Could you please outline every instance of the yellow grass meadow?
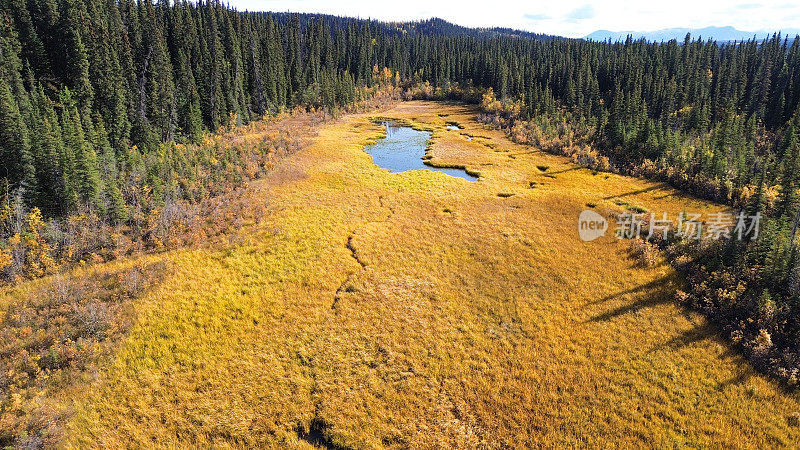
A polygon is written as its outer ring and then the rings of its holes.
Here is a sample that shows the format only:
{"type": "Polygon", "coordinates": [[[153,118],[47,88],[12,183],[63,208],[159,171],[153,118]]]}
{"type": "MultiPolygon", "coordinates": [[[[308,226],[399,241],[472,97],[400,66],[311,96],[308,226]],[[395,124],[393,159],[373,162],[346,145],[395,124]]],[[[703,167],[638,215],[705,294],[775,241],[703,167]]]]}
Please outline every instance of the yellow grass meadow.
{"type": "Polygon", "coordinates": [[[577,217],[590,204],[605,217],[630,205],[656,212],[710,212],[721,208],[681,195],[662,184],[581,169],[568,160],[508,141],[501,132],[485,128],[474,120],[477,111],[461,104],[406,102],[378,112],[350,115],[322,126],[313,144],[281,163],[269,177],[248,187],[251,200],[268,204],[262,218],[219,246],[175,251],[147,258],[168,260],[170,269],[164,280],[135,304],[137,321],[111,362],[88,387],[69,393],[74,415],[66,430],[66,447],[310,447],[377,448],[581,446],[624,447],[793,447],[800,435],[790,418],[800,411],[800,399],[755,372],[703,317],[675,304],[674,296],[682,281],[664,261],[645,269],[628,256],[628,245],[608,235],[588,244],[577,237],[577,217]],[[476,183],[425,170],[395,174],[375,166],[363,146],[381,137],[384,130],[372,121],[376,116],[401,119],[434,133],[428,156],[433,165],[462,166],[481,177],[476,183]],[[447,122],[457,122],[463,129],[447,130],[447,122]]]}

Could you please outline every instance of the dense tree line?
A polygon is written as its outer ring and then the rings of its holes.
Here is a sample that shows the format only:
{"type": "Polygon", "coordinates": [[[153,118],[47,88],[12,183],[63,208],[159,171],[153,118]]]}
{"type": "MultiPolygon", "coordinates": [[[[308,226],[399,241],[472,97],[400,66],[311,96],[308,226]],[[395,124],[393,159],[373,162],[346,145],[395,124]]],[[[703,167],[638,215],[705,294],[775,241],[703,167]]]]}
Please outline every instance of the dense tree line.
{"type": "Polygon", "coordinates": [[[468,32],[439,20],[400,25],[324,16],[235,12],[217,3],[117,0],[8,0],[2,9],[0,98],[4,192],[22,188],[29,204],[38,206],[49,216],[65,215],[86,204],[102,210],[114,220],[125,220],[118,166],[131,164],[132,154],[152,152],[163,140],[197,140],[203,130],[214,130],[232,120],[239,124],[295,104],[335,106],[354,101],[357,86],[372,83],[375,68],[389,67],[402,81],[425,81],[444,88],[451,83],[492,88],[498,97],[521,102],[521,120],[563,109],[586,120],[595,131],[592,141],[619,165],[638,165],[647,159],[719,200],[735,200],[765,172],[768,178],[778,173],[784,150],[774,144],[800,103],[800,42],[775,36],[768,40],[720,44],[690,39],[659,44],[636,41],[600,43],[526,35],[522,38],[501,30],[489,33],[468,32]]]}
{"type": "Polygon", "coordinates": [[[101,210],[114,220],[126,220],[118,169],[167,140],[197,140],[201,133],[231,122],[242,123],[295,104],[338,106],[354,101],[357,86],[372,83],[374,69],[388,67],[401,79],[446,87],[452,83],[490,88],[501,98],[518,100],[522,105],[522,120],[563,108],[589,121],[595,131],[594,142],[619,164],[639,164],[646,159],[679,172],[683,177],[707,180],[710,197],[730,200],[765,171],[777,173],[783,150],[769,147],[794,114],[800,101],[800,41],[775,37],[763,42],[718,43],[689,39],[659,44],[636,41],[600,43],[533,36],[518,37],[509,32],[469,33],[439,20],[401,26],[327,16],[241,13],[214,2],[107,0],[8,0],[2,9],[0,110],[4,192],[22,188],[29,204],[38,206],[49,216],[65,215],[87,205],[101,210]]]}
{"type": "MultiPolygon", "coordinates": [[[[159,148],[159,143],[172,140],[196,141],[204,130],[215,130],[224,124],[246,122],[297,103],[334,105],[347,104],[355,99],[356,80],[371,75],[371,65],[349,52],[365,45],[358,23],[338,31],[336,40],[318,38],[330,30],[319,20],[301,28],[297,16],[280,25],[271,15],[239,14],[216,3],[196,4],[143,1],[11,0],[0,6],[0,95],[2,195],[21,189],[28,205],[36,205],[48,216],[65,216],[87,206],[115,221],[127,220],[120,168],[133,166],[159,148]]],[[[150,179],[154,188],[159,188],[157,178],[150,179]]]]}
{"type": "Polygon", "coordinates": [[[167,151],[164,142],[197,143],[206,131],[246,122],[298,105],[336,109],[353,102],[378,78],[408,87],[424,85],[446,92],[484,92],[504,125],[542,139],[579,139],[578,162],[661,178],[699,195],[770,216],[759,241],[732,244],[700,267],[728,272],[734,280],[749,279],[733,305],[718,295],[698,301],[719,311],[734,308],[736,319],[770,316],[769,321],[743,327],[753,336],[765,329],[782,340],[784,349],[800,341],[797,270],[798,186],[800,175],[800,39],[776,36],[762,41],[720,43],[687,37],[683,42],[650,43],[643,41],[595,42],[547,37],[505,30],[468,30],[437,20],[407,24],[391,24],[328,16],[238,12],[216,1],[66,0],[7,0],[0,4],[0,198],[19,198],[24,207],[38,207],[46,218],[63,218],[87,210],[109,223],[128,224],[143,188],[159,199],[190,195],[166,175],[188,165],[184,154],[167,151]]]}

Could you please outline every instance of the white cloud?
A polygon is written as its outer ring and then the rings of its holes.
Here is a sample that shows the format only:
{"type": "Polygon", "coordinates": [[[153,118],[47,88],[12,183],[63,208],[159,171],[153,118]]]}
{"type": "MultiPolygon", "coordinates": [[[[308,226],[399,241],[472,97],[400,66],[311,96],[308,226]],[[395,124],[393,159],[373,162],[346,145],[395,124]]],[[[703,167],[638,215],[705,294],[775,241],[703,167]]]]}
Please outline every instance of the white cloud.
{"type": "Polygon", "coordinates": [[[472,27],[501,26],[572,37],[580,37],[598,29],[647,31],[675,27],[733,26],[741,30],[752,31],[763,29],[795,28],[800,25],[791,18],[800,15],[800,3],[789,3],[785,0],[770,1],[738,0],[714,0],[710,1],[676,0],[657,4],[631,0],[617,0],[588,2],[584,0],[563,0],[556,2],[539,0],[525,1],[496,0],[490,3],[481,2],[467,3],[461,0],[405,0],[401,2],[362,0],[335,3],[323,0],[228,0],[233,7],[255,11],[271,11],[314,12],[383,20],[417,20],[436,16],[457,24],[472,27]]]}
{"type": "Polygon", "coordinates": [[[575,9],[564,17],[568,20],[581,20],[595,18],[596,14],[594,7],[590,4],[585,4],[575,9]]]}

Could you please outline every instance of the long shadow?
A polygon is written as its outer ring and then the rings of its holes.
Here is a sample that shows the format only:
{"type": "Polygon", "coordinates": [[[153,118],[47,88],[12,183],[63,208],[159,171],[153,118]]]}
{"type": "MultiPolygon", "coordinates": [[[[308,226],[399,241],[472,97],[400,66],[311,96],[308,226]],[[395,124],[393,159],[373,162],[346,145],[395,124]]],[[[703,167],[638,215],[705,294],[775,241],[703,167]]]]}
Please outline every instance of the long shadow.
{"type": "Polygon", "coordinates": [[[670,193],[662,195],[655,197],[653,197],[653,199],[658,200],[662,199],[676,197],[681,198],[683,197],[679,194],[675,193],[670,193]]]}
{"type": "Polygon", "coordinates": [[[627,295],[636,294],[637,298],[631,302],[619,307],[597,315],[589,319],[590,322],[604,322],[623,315],[637,311],[644,308],[654,307],[663,304],[669,303],[674,301],[674,292],[680,285],[680,277],[676,274],[671,274],[640,286],[616,293],[591,303],[594,304],[603,303],[607,301],[627,295]]]}
{"type": "Polygon", "coordinates": [[[714,339],[722,343],[722,342],[719,338],[719,330],[709,323],[703,323],[682,333],[675,337],[653,347],[647,352],[654,352],[663,349],[675,349],[682,348],[707,339],[714,339]]]}
{"type": "Polygon", "coordinates": [[[593,305],[606,302],[630,294],[636,294],[644,292],[651,291],[664,286],[669,282],[673,281],[677,282],[677,277],[674,275],[668,275],[638,286],[608,295],[596,300],[589,302],[590,305],[593,305]]]}
{"type": "MultiPolygon", "coordinates": [[[[719,329],[713,323],[705,322],[698,325],[686,331],[675,337],[655,346],[648,350],[649,354],[660,350],[685,348],[695,343],[707,340],[715,342],[722,345],[725,350],[717,357],[721,360],[727,360],[739,355],[735,345],[723,339],[719,329]]],[[[716,388],[721,391],[729,386],[740,385],[747,382],[750,378],[756,374],[751,364],[744,360],[746,364],[738,367],[736,375],[726,380],[721,381],[717,383],[716,388]]]]}
{"type": "MultiPolygon", "coordinates": [[[[703,317],[700,322],[690,329],[649,349],[647,353],[655,352],[660,350],[684,348],[706,340],[720,344],[725,349],[716,358],[723,360],[737,359],[737,366],[736,375],[717,383],[716,388],[721,391],[730,386],[742,385],[760,372],[741,352],[741,347],[725,339],[721,329],[707,317],[703,317]]],[[[654,281],[604,298],[594,303],[633,293],[641,294],[637,300],[629,304],[593,317],[591,321],[605,321],[647,307],[673,302],[672,294],[680,285],[672,285],[680,280],[677,275],[664,277],[654,281]]],[[[768,376],[769,383],[786,394],[797,395],[797,390],[768,376]]],[[[688,313],[690,309],[682,306],[688,313]]]]}
{"type": "MultiPolygon", "coordinates": [[[[739,374],[733,377],[718,384],[717,389],[722,390],[729,386],[740,385],[749,381],[751,377],[755,376],[755,372],[748,366],[747,368],[743,368],[739,374]]],[[[783,388],[783,392],[792,392],[787,390],[783,386],[779,386],[779,388],[783,388]]],[[[774,385],[774,382],[771,378],[770,380],[774,385]]]]}
{"type": "Polygon", "coordinates": [[[668,188],[668,185],[665,183],[661,183],[647,188],[616,195],[611,195],[602,198],[605,200],[616,198],[621,198],[633,195],[649,192],[655,190],[668,188]]]}
{"type": "MultiPolygon", "coordinates": [[[[738,367],[734,376],[718,382],[716,388],[722,390],[730,386],[741,385],[756,376],[763,376],[770,384],[781,392],[800,399],[800,393],[797,388],[780,381],[753,364],[742,352],[741,346],[729,341],[724,335],[723,330],[708,317],[704,316],[703,320],[692,328],[668,340],[649,349],[648,353],[664,349],[679,349],[706,340],[711,340],[721,345],[724,349],[718,356],[718,360],[726,360],[737,359],[734,364],[738,367]]],[[[677,271],[671,274],[641,285],[609,295],[587,304],[596,305],[628,295],[636,296],[634,300],[624,305],[591,317],[587,322],[603,322],[646,308],[675,302],[674,292],[683,286],[683,278],[677,271]]],[[[684,306],[679,307],[687,314],[695,309],[684,306]]]]}
{"type": "Polygon", "coordinates": [[[560,174],[573,171],[582,170],[588,170],[588,169],[578,166],[580,167],[575,167],[564,169],[559,171],[547,172],[549,174],[553,175],[560,174]]]}

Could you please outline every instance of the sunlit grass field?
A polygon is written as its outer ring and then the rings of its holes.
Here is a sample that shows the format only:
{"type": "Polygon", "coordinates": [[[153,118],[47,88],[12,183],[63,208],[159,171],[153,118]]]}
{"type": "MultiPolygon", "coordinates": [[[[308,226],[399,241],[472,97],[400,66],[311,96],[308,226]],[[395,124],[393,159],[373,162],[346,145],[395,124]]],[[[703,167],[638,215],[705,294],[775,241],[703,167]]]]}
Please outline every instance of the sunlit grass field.
{"type": "Polygon", "coordinates": [[[800,410],[800,399],[756,373],[701,316],[677,305],[673,298],[682,281],[665,262],[645,269],[628,256],[628,245],[613,238],[613,225],[605,238],[583,243],[577,233],[577,215],[590,204],[605,217],[629,204],[655,212],[710,212],[721,208],[680,195],[662,184],[581,169],[565,159],[509,142],[503,134],[474,122],[476,111],[453,103],[407,102],[388,110],[349,116],[323,126],[313,144],[286,160],[266,179],[247,187],[249,200],[268,204],[265,215],[220,245],[161,254],[171,268],[162,282],[135,304],[137,322],[91,389],[70,393],[75,414],[66,431],[68,447],[311,446],[355,448],[404,447],[646,446],[753,447],[795,446],[800,435],[790,418],[800,410]],[[461,166],[482,177],[476,183],[425,170],[394,174],[373,165],[363,146],[380,138],[384,130],[371,120],[376,116],[400,119],[433,132],[429,162],[443,166],[461,166]],[[447,122],[457,122],[463,129],[447,130],[447,122]]]}

